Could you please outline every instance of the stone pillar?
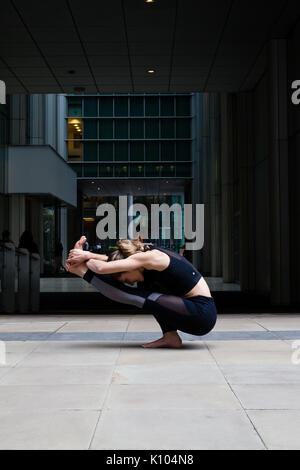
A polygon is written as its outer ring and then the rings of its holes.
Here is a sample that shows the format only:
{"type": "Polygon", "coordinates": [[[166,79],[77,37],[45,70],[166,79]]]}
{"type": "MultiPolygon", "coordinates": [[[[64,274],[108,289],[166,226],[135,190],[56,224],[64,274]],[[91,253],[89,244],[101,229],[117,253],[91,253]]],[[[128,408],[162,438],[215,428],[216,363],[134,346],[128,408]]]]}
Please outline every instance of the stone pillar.
{"type": "Polygon", "coordinates": [[[254,139],[253,130],[253,97],[251,92],[245,92],[238,95],[238,146],[240,191],[239,195],[240,199],[240,257],[239,261],[240,267],[240,283],[242,291],[255,291],[256,287],[255,272],[255,190],[254,163],[254,152],[253,143],[254,139]]]}
{"type": "Polygon", "coordinates": [[[290,234],[289,225],[290,221],[289,204],[289,179],[288,126],[288,117],[287,113],[288,99],[287,92],[288,88],[287,77],[287,43],[285,39],[272,40],[269,45],[269,66],[268,70],[269,78],[270,135],[269,178],[270,204],[270,245],[271,267],[271,300],[274,305],[282,305],[289,304],[290,300],[290,234]]]}
{"type": "Polygon", "coordinates": [[[234,125],[235,125],[233,109],[233,102],[234,96],[230,94],[222,94],[221,96],[222,130],[221,128],[222,140],[221,175],[222,181],[222,260],[223,282],[230,283],[235,281],[234,270],[233,241],[233,156],[234,150],[233,133],[234,125]]]}

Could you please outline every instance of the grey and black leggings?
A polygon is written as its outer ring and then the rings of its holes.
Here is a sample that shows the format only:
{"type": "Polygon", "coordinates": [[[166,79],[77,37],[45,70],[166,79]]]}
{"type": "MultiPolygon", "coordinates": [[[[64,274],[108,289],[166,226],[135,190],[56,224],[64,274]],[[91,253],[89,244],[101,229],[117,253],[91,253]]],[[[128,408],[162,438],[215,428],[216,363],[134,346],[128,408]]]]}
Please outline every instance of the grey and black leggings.
{"type": "Polygon", "coordinates": [[[114,301],[135,306],[153,315],[156,319],[164,333],[179,330],[186,333],[198,336],[203,336],[210,332],[215,325],[217,318],[217,312],[213,297],[196,296],[188,299],[179,297],[174,295],[168,295],[150,291],[149,289],[131,287],[115,279],[111,275],[105,274],[97,274],[88,269],[83,279],[91,284],[104,296],[114,301]]]}

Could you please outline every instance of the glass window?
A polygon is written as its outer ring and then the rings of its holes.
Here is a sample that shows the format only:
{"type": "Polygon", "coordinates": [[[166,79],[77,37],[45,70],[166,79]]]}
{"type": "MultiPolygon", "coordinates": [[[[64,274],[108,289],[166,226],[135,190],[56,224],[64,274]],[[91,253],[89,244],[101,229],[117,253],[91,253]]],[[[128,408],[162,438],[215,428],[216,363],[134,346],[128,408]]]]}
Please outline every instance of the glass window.
{"type": "Polygon", "coordinates": [[[144,166],[142,165],[130,165],[130,176],[133,177],[144,177],[144,166]]]}
{"type": "Polygon", "coordinates": [[[115,116],[128,116],[128,98],[126,97],[115,97],[115,116]]]}
{"type": "Polygon", "coordinates": [[[69,97],[68,100],[68,116],[72,117],[81,116],[82,116],[82,98],[80,97],[69,97]]]}
{"type": "Polygon", "coordinates": [[[159,143],[157,142],[146,142],[145,145],[145,155],[146,161],[155,161],[159,160],[159,143]]]}
{"type": "Polygon", "coordinates": [[[88,117],[97,117],[98,115],[98,99],[94,97],[89,97],[91,98],[84,98],[84,115],[88,117]]]}
{"type": "Polygon", "coordinates": [[[128,161],[129,159],[128,153],[129,155],[128,147],[128,143],[122,142],[116,142],[115,145],[115,161],[128,161]]]}
{"type": "Polygon", "coordinates": [[[128,139],[128,121],[125,119],[121,120],[115,120],[115,138],[118,139],[128,139]]]}
{"type": "Polygon", "coordinates": [[[159,98],[157,97],[152,96],[150,97],[146,97],[145,100],[145,112],[146,116],[158,116],[159,114],[159,98]]]}
{"type": "Polygon", "coordinates": [[[83,165],[84,169],[84,177],[97,177],[98,175],[98,165],[96,164],[93,164],[89,165],[83,165]]]}
{"type": "Polygon", "coordinates": [[[176,138],[190,138],[191,134],[190,125],[190,120],[188,119],[177,119],[176,122],[176,138]]]}
{"type": "Polygon", "coordinates": [[[152,120],[148,119],[150,120],[146,120],[146,124],[145,129],[146,138],[159,138],[159,120],[151,119],[152,120]]]}
{"type": "Polygon", "coordinates": [[[176,115],[179,116],[188,116],[191,114],[190,103],[190,97],[188,96],[182,96],[180,97],[176,97],[176,115]]]}
{"type": "Polygon", "coordinates": [[[113,120],[105,120],[103,119],[99,121],[99,138],[102,139],[112,139],[113,137],[113,120]]]}
{"type": "Polygon", "coordinates": [[[111,142],[100,142],[99,145],[99,160],[102,161],[113,161],[113,143],[111,142]]]}
{"type": "Polygon", "coordinates": [[[100,165],[99,166],[99,176],[102,177],[113,177],[113,165],[110,165],[102,164],[100,165]]]}
{"type": "Polygon", "coordinates": [[[130,122],[130,138],[133,139],[144,139],[144,120],[142,119],[132,119],[130,122]]]}
{"type": "Polygon", "coordinates": [[[130,116],[144,116],[144,98],[142,97],[131,97],[130,100],[130,116]]]}
{"type": "Polygon", "coordinates": [[[164,177],[175,177],[175,165],[163,165],[161,169],[161,176],[164,177]]]}
{"type": "Polygon", "coordinates": [[[82,139],[82,119],[68,119],[68,139],[82,139]]]}
{"type": "Polygon", "coordinates": [[[174,98],[170,97],[161,97],[160,100],[161,100],[160,109],[160,115],[163,116],[174,116],[174,98]]]}
{"type": "Polygon", "coordinates": [[[84,121],[84,139],[96,139],[98,138],[97,133],[97,122],[96,120],[88,119],[84,121]]]}
{"type": "Polygon", "coordinates": [[[100,97],[99,102],[99,115],[102,116],[113,116],[113,97],[100,97]]]}
{"type": "Polygon", "coordinates": [[[87,161],[97,161],[98,159],[97,150],[98,150],[97,146],[98,146],[97,142],[85,142],[84,145],[84,160],[87,161]]]}
{"type": "Polygon", "coordinates": [[[161,145],[161,160],[164,161],[175,161],[175,146],[173,142],[162,142],[161,145]]]}
{"type": "Polygon", "coordinates": [[[148,177],[160,177],[161,166],[153,164],[154,165],[146,165],[145,172],[145,176],[148,177]]]}
{"type": "Polygon", "coordinates": [[[120,165],[116,164],[115,167],[115,176],[118,177],[128,177],[128,166],[126,165],[120,165]]]}
{"type": "Polygon", "coordinates": [[[144,143],[142,142],[131,142],[130,145],[130,160],[133,161],[143,161],[144,159],[144,143]]]}
{"type": "Polygon", "coordinates": [[[160,121],[161,129],[161,138],[174,138],[175,136],[175,121],[172,119],[163,119],[160,121]]]}
{"type": "Polygon", "coordinates": [[[82,142],[74,141],[68,141],[68,160],[71,161],[82,161],[82,142]]]}
{"type": "Polygon", "coordinates": [[[190,142],[177,142],[176,145],[176,160],[179,161],[190,161],[191,159],[191,146],[190,142]]]}
{"type": "Polygon", "coordinates": [[[183,164],[179,163],[181,164],[176,164],[176,176],[179,177],[190,177],[191,175],[191,164],[187,164],[185,163],[183,164]]]}
{"type": "Polygon", "coordinates": [[[78,177],[82,177],[82,165],[80,164],[71,164],[71,168],[76,172],[77,176],[78,177]]]}

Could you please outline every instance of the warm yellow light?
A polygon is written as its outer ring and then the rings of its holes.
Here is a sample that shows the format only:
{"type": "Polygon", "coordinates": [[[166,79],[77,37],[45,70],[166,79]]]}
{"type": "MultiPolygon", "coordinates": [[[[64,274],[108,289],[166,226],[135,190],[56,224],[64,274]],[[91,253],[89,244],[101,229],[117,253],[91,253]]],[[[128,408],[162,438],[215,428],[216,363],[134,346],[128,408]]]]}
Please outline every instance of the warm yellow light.
{"type": "Polygon", "coordinates": [[[146,3],[153,3],[156,1],[154,0],[145,0],[146,3]]]}
{"type": "Polygon", "coordinates": [[[84,218],[82,219],[86,222],[95,222],[95,219],[93,218],[84,218]]]}
{"type": "Polygon", "coordinates": [[[151,69],[147,70],[147,73],[152,74],[156,73],[155,72],[155,70],[154,69],[151,69]]]}

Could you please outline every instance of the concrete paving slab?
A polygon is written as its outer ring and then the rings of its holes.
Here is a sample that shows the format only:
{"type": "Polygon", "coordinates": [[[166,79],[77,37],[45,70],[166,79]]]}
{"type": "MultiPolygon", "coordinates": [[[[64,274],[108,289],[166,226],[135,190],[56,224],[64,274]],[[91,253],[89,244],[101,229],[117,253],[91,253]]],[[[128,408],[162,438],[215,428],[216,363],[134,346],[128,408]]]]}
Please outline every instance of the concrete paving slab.
{"type": "Polygon", "coordinates": [[[104,409],[143,409],[147,410],[152,409],[186,409],[189,414],[191,410],[224,409],[241,410],[241,405],[227,384],[225,385],[218,385],[214,384],[210,385],[205,384],[197,385],[172,385],[168,384],[160,385],[154,385],[150,384],[144,385],[120,385],[112,384],[109,390],[104,409]]]}
{"type": "Polygon", "coordinates": [[[300,411],[290,410],[279,411],[271,410],[273,411],[265,410],[254,410],[247,412],[250,418],[258,432],[261,436],[266,445],[269,450],[300,450],[300,411]]]}
{"type": "Polygon", "coordinates": [[[224,450],[229,449],[234,450],[244,449],[259,450],[265,448],[249,420],[242,411],[199,410],[187,411],[183,409],[179,410],[148,410],[118,409],[116,410],[106,410],[102,412],[92,444],[91,449],[129,449],[153,449],[162,450],[166,449],[213,450],[224,450]]]}
{"type": "Polygon", "coordinates": [[[226,382],[217,365],[213,364],[187,363],[175,364],[150,364],[128,365],[116,365],[112,381],[112,383],[123,384],[204,384],[225,384],[226,382]]]}
{"type": "Polygon", "coordinates": [[[63,366],[59,367],[55,366],[41,367],[21,367],[11,368],[4,373],[1,375],[1,367],[0,370],[0,385],[52,385],[56,384],[61,385],[95,385],[108,384],[111,382],[113,371],[113,365],[88,366],[63,366]]]}
{"type": "Polygon", "coordinates": [[[46,410],[67,409],[100,410],[103,404],[107,389],[107,385],[57,385],[50,385],[41,386],[31,385],[0,385],[0,401],[2,410],[11,411],[38,410],[42,409],[46,410]]]}
{"type": "Polygon", "coordinates": [[[296,383],[300,384],[300,373],[299,366],[291,365],[283,365],[271,364],[267,365],[263,364],[255,364],[251,365],[247,364],[242,366],[238,365],[222,365],[220,366],[223,373],[230,384],[285,384],[296,383]]]}
{"type": "Polygon", "coordinates": [[[233,384],[232,387],[235,393],[241,401],[243,407],[248,410],[260,409],[271,410],[300,410],[300,384],[287,383],[289,384],[274,384],[270,385],[266,384],[253,384],[241,385],[233,384]]]}
{"type": "Polygon", "coordinates": [[[58,411],[44,412],[31,410],[30,412],[14,412],[0,411],[0,449],[5,450],[88,450],[96,424],[99,418],[99,411],[58,411]]]}

